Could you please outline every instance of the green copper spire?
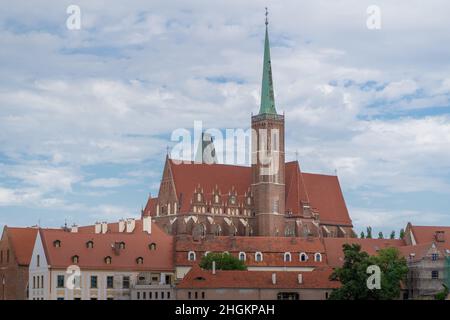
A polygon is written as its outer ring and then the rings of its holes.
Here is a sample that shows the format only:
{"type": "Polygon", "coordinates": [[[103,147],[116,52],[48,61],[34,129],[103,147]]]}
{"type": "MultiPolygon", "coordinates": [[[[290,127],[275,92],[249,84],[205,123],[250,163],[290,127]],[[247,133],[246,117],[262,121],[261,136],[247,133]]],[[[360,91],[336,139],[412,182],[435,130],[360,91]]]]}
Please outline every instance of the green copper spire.
{"type": "Polygon", "coordinates": [[[270,54],[270,49],[268,33],[268,18],[267,20],[268,12],[266,7],[266,18],[265,25],[266,23],[264,55],[263,66],[262,88],[261,93],[261,103],[260,107],[259,114],[277,114],[275,107],[274,94],[272,75],[271,61],[270,54]]]}

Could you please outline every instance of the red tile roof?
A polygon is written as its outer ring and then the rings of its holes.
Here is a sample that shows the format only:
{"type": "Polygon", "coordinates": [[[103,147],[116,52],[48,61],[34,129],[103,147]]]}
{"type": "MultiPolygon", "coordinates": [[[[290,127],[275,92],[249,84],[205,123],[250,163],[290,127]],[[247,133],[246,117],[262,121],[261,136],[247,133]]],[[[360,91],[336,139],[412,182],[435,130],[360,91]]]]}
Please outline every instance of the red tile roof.
{"type": "Polygon", "coordinates": [[[394,247],[399,248],[406,245],[403,240],[395,239],[394,240],[388,239],[369,239],[347,238],[324,238],[324,242],[325,246],[328,264],[331,267],[338,267],[342,266],[344,259],[344,255],[342,246],[345,244],[360,244],[363,252],[364,251],[371,255],[375,255],[378,250],[390,247],[394,247]]]}
{"type": "Polygon", "coordinates": [[[444,242],[450,244],[450,227],[440,226],[417,226],[411,225],[411,229],[417,244],[426,243],[428,243],[436,240],[435,236],[437,231],[443,231],[444,233],[444,242]]]}
{"type": "Polygon", "coordinates": [[[14,228],[5,226],[3,236],[8,236],[9,240],[14,251],[14,254],[19,265],[28,266],[31,260],[32,252],[34,248],[35,241],[38,229],[36,228],[14,228]]]}
{"type": "MultiPolygon", "coordinates": [[[[337,177],[310,173],[302,173],[297,162],[287,162],[285,166],[286,210],[298,215],[301,211],[300,202],[307,202],[319,212],[321,222],[327,224],[337,224],[351,226],[352,224],[337,177]]],[[[194,195],[195,189],[199,186],[203,188],[207,200],[211,199],[212,193],[216,185],[224,196],[234,187],[238,195],[238,199],[242,199],[245,193],[250,191],[251,181],[251,167],[217,164],[204,164],[184,163],[178,164],[169,159],[170,169],[173,175],[176,193],[181,203],[180,213],[186,213],[190,211],[190,202],[194,195]]],[[[148,202],[144,211],[144,215],[155,215],[156,198],[151,198],[148,202]]]]}
{"type": "Polygon", "coordinates": [[[237,257],[240,252],[246,253],[246,266],[269,267],[279,266],[286,267],[315,267],[325,265],[327,260],[323,244],[319,238],[314,238],[308,239],[302,238],[280,237],[229,237],[223,236],[201,241],[193,241],[192,237],[178,238],[175,245],[176,257],[175,265],[194,265],[200,261],[202,255],[206,252],[228,252],[237,257]],[[188,261],[188,251],[194,251],[197,255],[197,261],[188,261]],[[254,256],[257,251],[263,253],[263,261],[256,262],[254,256]],[[284,262],[284,252],[291,252],[292,261],[284,262]],[[305,252],[308,256],[308,261],[300,261],[300,253],[305,252]],[[314,253],[319,253],[323,256],[320,262],[314,261],[314,253]]]}
{"type": "Polygon", "coordinates": [[[115,233],[97,234],[90,232],[73,233],[57,230],[40,229],[40,233],[44,246],[49,265],[55,268],[65,268],[73,264],[72,259],[73,256],[79,256],[79,262],[78,264],[81,269],[112,270],[133,270],[137,271],[152,270],[164,271],[167,270],[173,270],[173,237],[166,234],[155,225],[152,225],[152,232],[150,235],[145,232],[137,231],[133,233],[115,233]],[[125,242],[125,249],[120,250],[120,255],[115,254],[113,247],[116,242],[125,242]],[[93,240],[94,246],[92,249],[87,248],[86,243],[93,240]],[[143,264],[137,265],[136,260],[139,256],[144,259],[143,264]],[[156,250],[150,250],[148,246],[152,243],[156,243],[156,250]],[[105,258],[109,256],[112,258],[111,264],[105,264],[105,258]],[[61,241],[61,247],[55,247],[53,242],[57,240],[61,241]]]}
{"type": "Polygon", "coordinates": [[[248,288],[269,289],[273,288],[286,289],[327,289],[338,288],[341,284],[337,281],[330,281],[329,277],[332,272],[332,268],[326,268],[309,272],[302,272],[302,283],[298,284],[298,272],[283,271],[281,272],[255,271],[227,271],[217,270],[215,275],[210,271],[201,269],[197,266],[192,268],[191,270],[184,278],[177,287],[181,289],[200,288],[218,289],[223,288],[240,288],[244,289],[248,288]],[[276,283],[273,285],[272,276],[275,272],[276,276],[276,283]]]}

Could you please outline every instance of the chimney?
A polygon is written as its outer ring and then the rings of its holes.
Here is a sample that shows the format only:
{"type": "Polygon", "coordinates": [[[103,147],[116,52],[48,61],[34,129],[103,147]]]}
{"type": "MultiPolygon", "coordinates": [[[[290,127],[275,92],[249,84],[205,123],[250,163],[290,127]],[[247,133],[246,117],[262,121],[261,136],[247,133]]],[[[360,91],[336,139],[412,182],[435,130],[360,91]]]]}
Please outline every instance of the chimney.
{"type": "Polygon", "coordinates": [[[126,220],[126,232],[128,233],[132,233],[134,231],[135,227],[135,220],[131,218],[130,218],[126,220]]]}
{"type": "Polygon", "coordinates": [[[73,224],[70,230],[72,233],[77,233],[78,231],[78,226],[75,224],[73,224]]]}
{"type": "Polygon", "coordinates": [[[216,263],[214,260],[212,263],[212,274],[215,275],[216,273],[216,263]]]}
{"type": "Polygon", "coordinates": [[[125,231],[125,221],[122,219],[120,219],[118,224],[119,226],[119,232],[121,232],[121,233],[125,231]]]}
{"type": "Polygon", "coordinates": [[[445,242],[445,231],[436,231],[435,234],[435,238],[437,242],[445,242]]]}
{"type": "Polygon", "coordinates": [[[303,282],[303,278],[302,274],[298,274],[298,284],[302,284],[303,282]]]}
{"type": "Polygon", "coordinates": [[[276,275],[276,273],[272,273],[272,283],[274,286],[277,282],[276,275]]]}
{"type": "Polygon", "coordinates": [[[107,222],[102,222],[101,227],[101,233],[103,234],[107,233],[108,229],[108,225],[107,222]]]}
{"type": "Polygon", "coordinates": [[[148,232],[146,233],[151,234],[152,220],[151,216],[146,216],[142,218],[142,224],[143,232],[148,232]]]}
{"type": "Polygon", "coordinates": [[[97,234],[101,233],[101,231],[102,227],[100,222],[96,222],[95,225],[94,230],[95,234],[97,234]]]}

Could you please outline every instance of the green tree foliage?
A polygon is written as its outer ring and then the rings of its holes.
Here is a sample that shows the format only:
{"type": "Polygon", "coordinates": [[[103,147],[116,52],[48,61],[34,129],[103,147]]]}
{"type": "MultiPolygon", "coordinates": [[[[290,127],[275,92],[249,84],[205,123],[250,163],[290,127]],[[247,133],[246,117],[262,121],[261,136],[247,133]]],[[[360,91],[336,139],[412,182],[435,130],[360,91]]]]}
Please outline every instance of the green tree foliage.
{"type": "Polygon", "coordinates": [[[392,231],[390,235],[390,239],[395,239],[396,232],[394,231],[392,231]]]}
{"type": "Polygon", "coordinates": [[[329,299],[338,300],[388,300],[400,298],[400,283],[404,280],[408,270],[406,260],[400,256],[397,248],[388,248],[379,250],[377,256],[370,256],[365,252],[361,251],[361,246],[358,244],[344,244],[343,249],[345,258],[343,266],[334,270],[334,271],[329,279],[341,281],[341,287],[332,291],[329,299]],[[381,289],[368,289],[367,284],[367,280],[370,274],[367,274],[367,267],[371,265],[378,265],[381,271],[381,289]]]}
{"type": "Polygon", "coordinates": [[[405,233],[404,229],[402,228],[400,231],[399,237],[400,239],[404,239],[405,233]]]}
{"type": "Polygon", "coordinates": [[[372,227],[367,227],[366,230],[367,228],[366,232],[367,230],[366,234],[366,238],[371,239],[372,237],[372,227]]]}
{"type": "Polygon", "coordinates": [[[447,297],[449,293],[449,289],[444,283],[443,285],[443,290],[436,294],[435,297],[436,300],[445,300],[447,297]]]}
{"type": "Polygon", "coordinates": [[[363,239],[365,238],[365,235],[363,231],[362,231],[360,235],[360,238],[363,239]]]}
{"type": "Polygon", "coordinates": [[[378,239],[384,239],[384,236],[382,232],[379,232],[378,237],[378,239]]]}
{"type": "Polygon", "coordinates": [[[210,253],[203,257],[200,263],[200,267],[204,269],[211,270],[212,268],[213,261],[215,261],[217,270],[246,270],[246,266],[243,261],[242,261],[228,253],[210,253]]]}

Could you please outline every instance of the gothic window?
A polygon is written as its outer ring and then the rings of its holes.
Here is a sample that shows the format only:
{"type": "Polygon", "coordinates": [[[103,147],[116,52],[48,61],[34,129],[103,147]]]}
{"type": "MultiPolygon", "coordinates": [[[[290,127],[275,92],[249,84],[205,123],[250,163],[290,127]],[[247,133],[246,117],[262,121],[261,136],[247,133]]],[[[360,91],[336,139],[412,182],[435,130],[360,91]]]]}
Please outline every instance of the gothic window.
{"type": "Polygon", "coordinates": [[[320,253],[316,253],[315,256],[315,261],[317,262],[321,262],[322,261],[322,257],[320,253]]]}
{"type": "Polygon", "coordinates": [[[262,262],[263,260],[263,256],[261,252],[256,252],[255,255],[255,261],[258,262],[262,262]]]}
{"type": "Polygon", "coordinates": [[[284,255],[284,262],[290,262],[292,261],[292,257],[290,252],[285,252],[284,255]]]}
{"type": "Polygon", "coordinates": [[[215,203],[219,203],[219,195],[216,194],[214,198],[215,203]]]}
{"type": "Polygon", "coordinates": [[[247,204],[250,205],[251,205],[251,197],[248,197],[247,200],[247,204]]]}
{"type": "Polygon", "coordinates": [[[196,259],[196,255],[194,251],[190,251],[188,254],[188,261],[195,261],[196,259]]]}
{"type": "Polygon", "coordinates": [[[200,202],[202,201],[202,197],[200,193],[198,193],[197,196],[197,201],[200,202]]]}
{"type": "Polygon", "coordinates": [[[308,258],[307,254],[302,252],[299,257],[301,262],[305,262],[309,259],[308,258]]]}

